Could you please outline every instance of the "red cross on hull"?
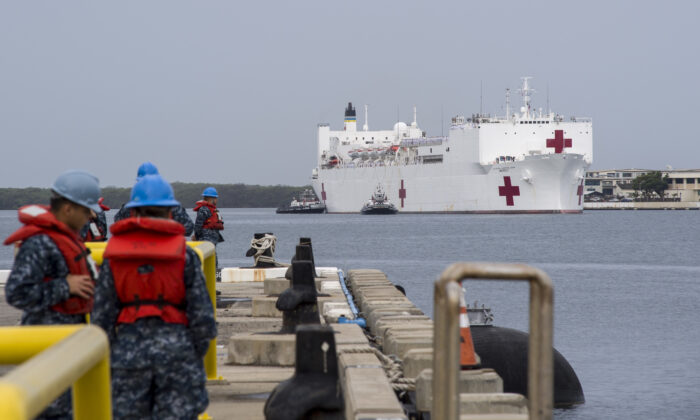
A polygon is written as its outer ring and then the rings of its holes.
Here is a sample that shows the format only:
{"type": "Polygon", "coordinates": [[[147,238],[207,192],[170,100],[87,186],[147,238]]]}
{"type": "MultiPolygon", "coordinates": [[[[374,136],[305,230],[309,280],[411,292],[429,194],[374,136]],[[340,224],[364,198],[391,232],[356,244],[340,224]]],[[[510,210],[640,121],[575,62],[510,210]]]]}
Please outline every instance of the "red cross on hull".
{"type": "Polygon", "coordinates": [[[583,192],[584,186],[583,188],[584,180],[581,180],[581,182],[577,189],[578,200],[578,204],[580,207],[581,203],[583,194],[584,190],[583,192]]]}
{"type": "Polygon", "coordinates": [[[552,139],[547,139],[546,144],[546,148],[554,148],[555,153],[558,154],[562,153],[565,148],[572,148],[572,139],[565,139],[563,130],[555,130],[555,137],[552,139]]]}
{"type": "Polygon", "coordinates": [[[326,200],[326,197],[325,186],[323,182],[322,185],[322,191],[321,193],[322,199],[325,203],[326,200]]]}
{"type": "Polygon", "coordinates": [[[401,187],[399,190],[399,197],[401,200],[401,208],[404,208],[404,200],[406,197],[406,190],[404,187],[404,181],[402,178],[401,183],[401,187]]]}
{"type": "Polygon", "coordinates": [[[504,186],[499,186],[499,196],[506,196],[506,206],[514,206],[514,201],[513,197],[520,195],[519,187],[511,185],[511,176],[504,176],[504,186]]]}

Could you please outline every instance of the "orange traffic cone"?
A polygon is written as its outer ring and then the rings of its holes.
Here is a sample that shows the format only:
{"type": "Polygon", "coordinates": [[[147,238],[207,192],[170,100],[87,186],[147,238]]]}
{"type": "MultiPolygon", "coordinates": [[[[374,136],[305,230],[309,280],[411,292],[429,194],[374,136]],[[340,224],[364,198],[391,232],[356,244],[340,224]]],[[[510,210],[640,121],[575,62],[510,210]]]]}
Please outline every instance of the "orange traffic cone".
{"type": "Polygon", "coordinates": [[[480,357],[475,353],[466,306],[464,295],[464,288],[463,292],[460,296],[460,312],[459,316],[460,334],[460,364],[462,370],[480,368],[480,357]]]}

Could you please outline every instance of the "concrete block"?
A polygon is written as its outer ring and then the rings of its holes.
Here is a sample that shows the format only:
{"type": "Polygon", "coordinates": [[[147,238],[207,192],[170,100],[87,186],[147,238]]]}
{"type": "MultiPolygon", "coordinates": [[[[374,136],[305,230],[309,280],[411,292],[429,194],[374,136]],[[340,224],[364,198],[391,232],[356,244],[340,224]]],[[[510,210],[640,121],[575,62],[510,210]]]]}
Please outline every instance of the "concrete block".
{"type": "Polygon", "coordinates": [[[406,419],[401,406],[382,368],[353,368],[345,368],[345,381],[341,381],[346,407],[345,419],[406,419]]]}
{"type": "Polygon", "coordinates": [[[321,293],[330,294],[343,294],[343,291],[339,281],[329,280],[321,281],[320,287],[318,289],[321,293]]]}
{"type": "Polygon", "coordinates": [[[383,336],[385,329],[392,325],[407,323],[432,323],[432,320],[428,316],[424,315],[394,315],[383,317],[374,324],[376,325],[370,326],[371,332],[376,336],[383,336]]]}
{"type": "Polygon", "coordinates": [[[359,306],[360,311],[364,313],[369,313],[372,309],[389,306],[396,305],[398,306],[402,305],[414,307],[416,306],[409,300],[404,297],[390,297],[392,298],[370,299],[365,299],[359,306]]]}
{"type": "Polygon", "coordinates": [[[279,295],[285,290],[290,287],[290,281],[285,278],[273,278],[269,279],[264,279],[264,293],[267,295],[279,295]]]}
{"type": "Polygon", "coordinates": [[[343,316],[348,319],[354,319],[354,315],[348,304],[344,302],[326,302],[323,307],[323,312],[322,314],[325,319],[327,323],[337,323],[339,317],[343,316]]]}
{"type": "Polygon", "coordinates": [[[0,285],[2,285],[6,284],[8,278],[11,271],[12,270],[0,270],[0,285]]]}
{"type": "Polygon", "coordinates": [[[404,358],[402,359],[403,365],[403,373],[404,377],[413,379],[417,378],[422,371],[426,369],[433,369],[433,348],[418,348],[409,350],[404,354],[404,358]]]}
{"type": "Polygon", "coordinates": [[[506,414],[500,413],[502,414],[460,414],[459,419],[462,420],[530,420],[529,414],[506,414]]]}
{"type": "Polygon", "coordinates": [[[433,337],[432,332],[428,333],[418,333],[402,335],[390,336],[384,341],[382,349],[384,353],[388,355],[392,354],[402,359],[404,358],[407,351],[418,348],[433,348],[433,337]]]}
{"type": "MultiPolygon", "coordinates": [[[[290,281],[283,277],[281,278],[268,278],[264,280],[264,293],[267,295],[279,295],[285,290],[290,287],[290,281]]],[[[317,291],[320,291],[322,283],[330,280],[319,278],[315,278],[316,287],[317,291]]]]}
{"type": "Polygon", "coordinates": [[[398,308],[394,309],[376,309],[365,315],[368,325],[372,331],[377,321],[385,317],[392,316],[420,315],[424,315],[420,309],[416,308],[398,308]]]}
{"type": "MultiPolygon", "coordinates": [[[[501,379],[493,369],[481,369],[477,370],[463,370],[459,371],[459,394],[492,395],[502,395],[503,389],[503,384],[501,379]]],[[[430,412],[432,405],[432,382],[433,374],[431,369],[422,370],[416,379],[416,406],[419,411],[430,412]]],[[[459,411],[462,413],[476,414],[473,411],[459,411]]],[[[487,411],[482,413],[489,413],[487,411]]]]}
{"type": "Polygon", "coordinates": [[[230,317],[217,315],[217,341],[220,343],[227,343],[230,337],[237,334],[246,333],[278,331],[282,328],[282,318],[265,318],[261,317],[255,318],[248,316],[238,316],[230,317]]]}
{"type": "MultiPolygon", "coordinates": [[[[383,346],[383,342],[384,343],[390,340],[394,337],[403,336],[433,336],[433,326],[431,325],[420,326],[416,325],[410,325],[409,328],[399,328],[399,326],[391,327],[386,329],[383,337],[379,338],[378,336],[376,337],[379,344],[383,346]]],[[[404,327],[407,325],[399,325],[404,327]]]]}
{"type": "MultiPolygon", "coordinates": [[[[282,317],[282,312],[278,310],[275,305],[278,298],[277,296],[254,296],[252,299],[252,317],[282,317]]],[[[323,305],[327,302],[346,302],[344,295],[339,295],[337,296],[319,296],[318,301],[319,313],[323,313],[323,305]]]]}
{"type": "Polygon", "coordinates": [[[482,393],[478,394],[460,393],[460,414],[528,414],[527,401],[525,397],[519,394],[509,393],[482,393]]]}
{"type": "Polygon", "coordinates": [[[369,342],[362,328],[356,324],[330,324],[335,333],[335,339],[336,345],[368,345],[369,342]]]}
{"type": "Polygon", "coordinates": [[[373,353],[340,353],[338,358],[339,362],[339,374],[341,383],[345,381],[345,370],[349,368],[382,368],[381,362],[378,359],[373,353]]]}
{"type": "Polygon", "coordinates": [[[228,363],[239,365],[285,366],[293,366],[295,362],[295,334],[259,334],[242,334],[233,336],[229,339],[228,358],[228,363]]]}
{"type": "Polygon", "coordinates": [[[233,268],[223,268],[221,271],[221,282],[224,283],[251,282],[263,282],[266,278],[284,277],[287,267],[258,268],[245,268],[235,267],[233,268]]]}

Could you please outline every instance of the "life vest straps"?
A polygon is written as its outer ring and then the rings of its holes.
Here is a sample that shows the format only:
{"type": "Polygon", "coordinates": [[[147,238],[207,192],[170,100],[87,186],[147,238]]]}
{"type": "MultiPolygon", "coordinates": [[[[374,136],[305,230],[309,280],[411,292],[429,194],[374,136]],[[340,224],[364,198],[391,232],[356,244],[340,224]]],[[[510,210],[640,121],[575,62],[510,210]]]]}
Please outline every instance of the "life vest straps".
{"type": "Polygon", "coordinates": [[[140,299],[138,294],[134,295],[134,300],[125,302],[123,300],[121,303],[123,307],[136,307],[137,311],[141,306],[156,306],[162,310],[166,305],[171,306],[181,311],[185,311],[186,307],[185,303],[175,303],[165,300],[162,294],[158,294],[158,299],[153,300],[149,299],[144,300],[140,299]]]}

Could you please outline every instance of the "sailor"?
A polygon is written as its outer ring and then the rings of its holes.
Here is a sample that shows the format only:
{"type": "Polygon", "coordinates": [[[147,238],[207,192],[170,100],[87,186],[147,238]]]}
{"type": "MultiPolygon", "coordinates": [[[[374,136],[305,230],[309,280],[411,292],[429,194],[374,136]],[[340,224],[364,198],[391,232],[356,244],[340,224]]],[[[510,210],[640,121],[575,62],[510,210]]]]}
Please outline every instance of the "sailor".
{"type": "MultiPolygon", "coordinates": [[[[172,208],[172,218],[183,225],[185,229],[185,236],[189,236],[192,234],[194,226],[192,220],[183,206],[179,205],[172,208]]],[[[142,177],[146,175],[160,174],[157,168],[152,162],[145,162],[138,167],[136,182],[142,177]]],[[[114,217],[114,222],[117,222],[131,216],[131,210],[122,205],[120,209],[114,217]]]]}
{"type": "Polygon", "coordinates": [[[79,235],[84,242],[100,242],[107,241],[107,228],[106,214],[105,212],[111,209],[103,203],[105,198],[101,197],[99,198],[98,203],[103,212],[91,215],[90,219],[86,225],[81,229],[79,235]]]}
{"type": "Polygon", "coordinates": [[[172,187],[159,175],[145,175],[134,185],[127,208],[134,211],[134,215],[112,225],[110,229],[112,236],[104,252],[104,259],[95,295],[95,309],[92,314],[92,322],[105,330],[110,340],[112,376],[113,408],[114,419],[196,419],[208,406],[208,398],[203,360],[210,342],[216,335],[216,325],[211,301],[206,288],[197,254],[185,245],[184,226],[170,219],[171,209],[180,205],[174,198],[172,187]]]}
{"type": "MultiPolygon", "coordinates": [[[[5,245],[18,244],[19,249],[5,287],[6,301],[22,311],[21,325],[66,324],[80,324],[86,322],[86,315],[92,310],[94,285],[96,270],[87,250],[78,235],[79,230],[88,222],[92,212],[99,214],[102,210],[98,204],[100,193],[99,180],[87,172],[79,171],[68,171],[57,177],[51,189],[50,206],[28,205],[19,209],[19,220],[24,225],[5,240],[5,245]]],[[[56,400],[37,418],[42,419],[72,419],[71,399],[69,390],[56,400]]]]}
{"type": "MultiPolygon", "coordinates": [[[[208,187],[204,189],[202,196],[203,200],[197,201],[194,210],[197,214],[195,222],[194,233],[194,240],[199,241],[208,241],[216,245],[224,240],[220,232],[224,229],[224,222],[217,208],[218,196],[217,190],[213,187],[208,187]]],[[[217,268],[217,277],[218,275],[218,255],[216,264],[217,268]]]]}

